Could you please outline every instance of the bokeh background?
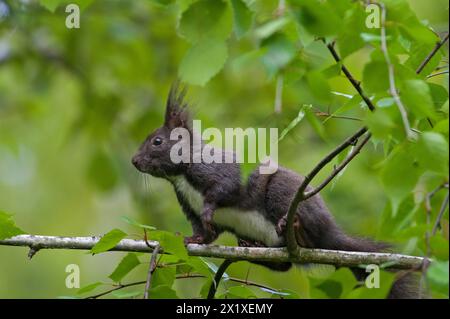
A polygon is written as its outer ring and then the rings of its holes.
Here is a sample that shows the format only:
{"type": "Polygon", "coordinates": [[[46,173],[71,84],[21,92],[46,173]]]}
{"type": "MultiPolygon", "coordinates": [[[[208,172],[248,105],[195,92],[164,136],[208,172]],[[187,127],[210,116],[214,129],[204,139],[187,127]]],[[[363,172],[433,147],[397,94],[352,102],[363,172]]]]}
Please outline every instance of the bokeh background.
{"type": "MultiPolygon", "coordinates": [[[[51,12],[36,1],[28,0],[0,1],[0,209],[14,215],[14,219],[21,228],[31,234],[78,236],[101,235],[114,228],[120,228],[138,238],[143,234],[123,221],[120,216],[128,216],[157,228],[189,235],[192,231],[177,203],[175,195],[168,182],[138,173],[130,163],[130,159],[146,135],[162,123],[166,95],[189,44],[176,34],[177,7],[160,5],[154,1],[94,1],[81,12],[81,29],[66,29],[64,7],[51,12]]],[[[331,105],[324,105],[305,90],[302,83],[286,84],[283,93],[283,105],[281,114],[274,114],[276,79],[265,69],[260,61],[242,62],[238,57],[256,45],[254,37],[250,35],[240,41],[233,40],[225,68],[204,86],[191,86],[189,92],[196,118],[203,121],[204,126],[224,127],[286,127],[297,114],[300,106],[307,103],[324,112],[343,103],[344,97],[335,96],[331,105]]],[[[65,287],[65,266],[77,263],[81,269],[81,285],[106,280],[124,254],[108,253],[92,256],[82,251],[40,251],[31,261],[27,259],[27,249],[0,246],[0,298],[51,298],[75,295],[74,291],[65,287]]],[[[394,242],[399,252],[421,254],[416,244],[419,239],[383,231],[382,217],[389,204],[377,174],[377,164],[382,160],[382,150],[371,144],[349,167],[338,180],[323,191],[323,197],[340,225],[348,232],[394,242]]],[[[361,125],[356,121],[329,120],[318,128],[303,120],[279,145],[280,164],[304,175],[325,154],[361,125]]],[[[261,282],[273,287],[295,290],[301,297],[307,297],[308,271],[295,268],[286,273],[274,273],[261,267],[242,262],[231,266],[227,273],[234,276],[261,282]]],[[[434,29],[441,31],[448,27],[448,2],[443,0],[408,0],[420,20],[427,20],[434,29]]],[[[368,60],[370,51],[363,48],[347,58],[346,63],[358,79],[362,77],[361,66],[368,60]]],[[[180,297],[195,297],[202,284],[201,279],[175,282],[180,297]]],[[[274,13],[279,1],[262,1],[260,14],[254,23],[261,23],[274,13]]],[[[353,94],[353,90],[343,76],[330,81],[333,90],[353,94]]],[[[311,49],[321,63],[333,61],[324,47],[317,43],[311,49]]],[[[144,263],[126,278],[131,281],[144,279],[148,267],[144,263]]],[[[218,242],[231,245],[236,243],[231,235],[222,235],[218,242]]],[[[439,77],[434,81],[446,86],[447,77],[439,77]]],[[[326,175],[326,170],[316,182],[326,175]]]]}

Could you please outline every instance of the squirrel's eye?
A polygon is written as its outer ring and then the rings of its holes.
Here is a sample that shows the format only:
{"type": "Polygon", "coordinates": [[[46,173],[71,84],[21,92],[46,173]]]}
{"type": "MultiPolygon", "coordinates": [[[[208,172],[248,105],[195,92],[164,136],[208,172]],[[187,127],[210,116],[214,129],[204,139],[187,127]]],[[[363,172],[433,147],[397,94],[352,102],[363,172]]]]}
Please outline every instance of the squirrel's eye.
{"type": "Polygon", "coordinates": [[[163,142],[161,138],[158,137],[153,140],[153,145],[157,146],[162,144],[162,142],[163,142]]]}

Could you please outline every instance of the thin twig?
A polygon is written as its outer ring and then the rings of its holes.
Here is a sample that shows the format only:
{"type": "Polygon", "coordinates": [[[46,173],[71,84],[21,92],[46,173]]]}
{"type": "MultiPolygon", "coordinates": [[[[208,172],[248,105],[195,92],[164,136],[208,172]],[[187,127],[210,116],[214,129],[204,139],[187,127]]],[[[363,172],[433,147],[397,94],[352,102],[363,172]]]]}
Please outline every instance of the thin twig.
{"type": "Polygon", "coordinates": [[[416,72],[416,74],[420,74],[426,66],[440,49],[448,40],[449,38],[449,33],[447,33],[441,41],[437,42],[435,47],[434,48],[430,53],[424,60],[417,69],[416,72]]]}
{"type": "Polygon", "coordinates": [[[406,109],[398,93],[395,81],[395,75],[394,66],[390,58],[387,44],[386,27],[386,8],[383,3],[379,3],[381,10],[381,49],[383,53],[388,67],[389,85],[389,92],[396,104],[400,112],[406,135],[408,139],[412,139],[413,137],[406,109]]]}
{"type": "Polygon", "coordinates": [[[158,244],[154,249],[151,255],[150,263],[146,281],[145,289],[144,294],[144,299],[148,299],[149,294],[149,290],[151,286],[151,283],[152,275],[155,270],[157,265],[156,260],[160,247],[158,244]]]}
{"type": "Polygon", "coordinates": [[[86,297],[86,299],[96,299],[100,297],[104,296],[113,292],[117,290],[123,289],[129,287],[138,285],[147,283],[145,282],[147,281],[138,281],[140,282],[135,282],[127,284],[122,284],[114,286],[114,288],[110,289],[98,294],[86,297]]]}
{"type": "Polygon", "coordinates": [[[441,220],[449,203],[449,192],[447,192],[447,194],[441,206],[439,213],[432,230],[432,235],[433,237],[436,233],[440,225],[441,220]]]}
{"type": "MultiPolygon", "coordinates": [[[[445,184],[442,184],[432,191],[425,195],[425,199],[426,221],[426,227],[427,229],[425,233],[425,243],[426,251],[425,256],[427,260],[430,256],[431,252],[430,241],[430,233],[428,229],[430,224],[431,216],[432,211],[431,200],[441,189],[445,188],[445,184]]],[[[423,263],[422,268],[422,272],[421,279],[419,283],[419,292],[421,295],[422,298],[422,291],[427,290],[427,283],[426,276],[428,268],[428,263],[423,263]],[[425,285],[425,290],[424,288],[425,285]]]]}
{"type": "Polygon", "coordinates": [[[306,175],[303,181],[299,187],[289,207],[286,217],[287,221],[286,226],[286,231],[287,235],[286,237],[288,250],[291,255],[295,255],[298,251],[297,250],[297,241],[296,241],[294,228],[293,226],[298,205],[301,201],[305,200],[305,192],[309,184],[316,175],[330,162],[350,145],[355,145],[359,137],[360,137],[367,132],[367,128],[363,127],[337,147],[318,163],[309,174],[306,175]]]}
{"type": "MultiPolygon", "coordinates": [[[[96,299],[111,293],[115,291],[134,286],[144,284],[146,284],[146,281],[137,281],[139,282],[134,282],[126,284],[113,285],[114,287],[103,292],[98,294],[86,297],[86,299],[96,299]]],[[[251,281],[241,279],[233,277],[229,277],[228,280],[233,282],[240,283],[245,285],[250,286],[261,288],[271,291],[279,291],[279,290],[266,285],[251,281]]],[[[175,277],[176,280],[185,279],[202,278],[206,278],[206,275],[196,274],[182,274],[175,277]]]]}
{"type": "Polygon", "coordinates": [[[361,150],[371,137],[371,136],[370,132],[365,138],[347,157],[340,165],[336,167],[333,171],[319,186],[315,188],[311,191],[305,193],[303,197],[305,201],[306,200],[311,197],[317,194],[331,182],[335,176],[336,176],[359,154],[361,150]]]}
{"type": "Polygon", "coordinates": [[[226,270],[233,262],[233,261],[227,259],[223,261],[223,262],[218,269],[210,286],[208,294],[207,299],[213,299],[215,295],[219,285],[221,279],[226,270]]]}
{"type": "Polygon", "coordinates": [[[429,79],[433,77],[441,75],[447,74],[450,72],[447,70],[445,71],[439,72],[431,74],[427,76],[427,79],[429,79]]]}
{"type": "MultiPolygon", "coordinates": [[[[364,93],[363,89],[362,89],[359,81],[355,79],[351,73],[344,64],[341,64],[341,69],[347,78],[356,90],[361,97],[363,99],[370,110],[373,111],[375,110],[375,106],[368,96],[364,93]]],[[[324,39],[321,40],[326,44],[326,45],[328,49],[337,63],[341,63],[341,59],[338,54],[334,47],[334,42],[327,44],[326,43],[324,39]]]]}
{"type": "Polygon", "coordinates": [[[326,119],[324,121],[328,120],[330,118],[335,119],[339,119],[355,121],[361,122],[362,120],[362,119],[354,117],[346,116],[340,116],[331,114],[328,112],[319,111],[315,111],[315,115],[319,117],[326,117],[326,119]]]}

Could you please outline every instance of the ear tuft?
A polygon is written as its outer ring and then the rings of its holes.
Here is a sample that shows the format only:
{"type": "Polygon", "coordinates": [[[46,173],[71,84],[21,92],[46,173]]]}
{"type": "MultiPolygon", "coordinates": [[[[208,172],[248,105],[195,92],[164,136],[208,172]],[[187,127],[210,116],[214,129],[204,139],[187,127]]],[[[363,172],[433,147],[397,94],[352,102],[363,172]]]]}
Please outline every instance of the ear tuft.
{"type": "Polygon", "coordinates": [[[184,84],[180,89],[180,82],[181,81],[177,80],[172,84],[167,101],[166,108],[165,122],[165,126],[171,129],[178,127],[182,127],[189,128],[190,118],[188,108],[188,104],[184,100],[187,92],[187,88],[184,84]]]}

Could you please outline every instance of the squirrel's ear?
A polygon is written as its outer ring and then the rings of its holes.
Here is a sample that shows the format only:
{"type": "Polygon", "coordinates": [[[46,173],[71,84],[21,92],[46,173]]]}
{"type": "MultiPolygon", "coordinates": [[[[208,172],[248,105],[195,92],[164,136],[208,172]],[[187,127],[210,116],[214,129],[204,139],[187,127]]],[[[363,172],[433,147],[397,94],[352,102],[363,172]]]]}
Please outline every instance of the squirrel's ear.
{"type": "Polygon", "coordinates": [[[167,99],[166,108],[165,120],[164,124],[167,128],[172,129],[178,127],[182,127],[189,128],[190,121],[190,117],[188,107],[188,103],[184,102],[184,98],[187,92],[186,86],[183,86],[180,90],[180,83],[177,79],[172,85],[167,99]]]}

